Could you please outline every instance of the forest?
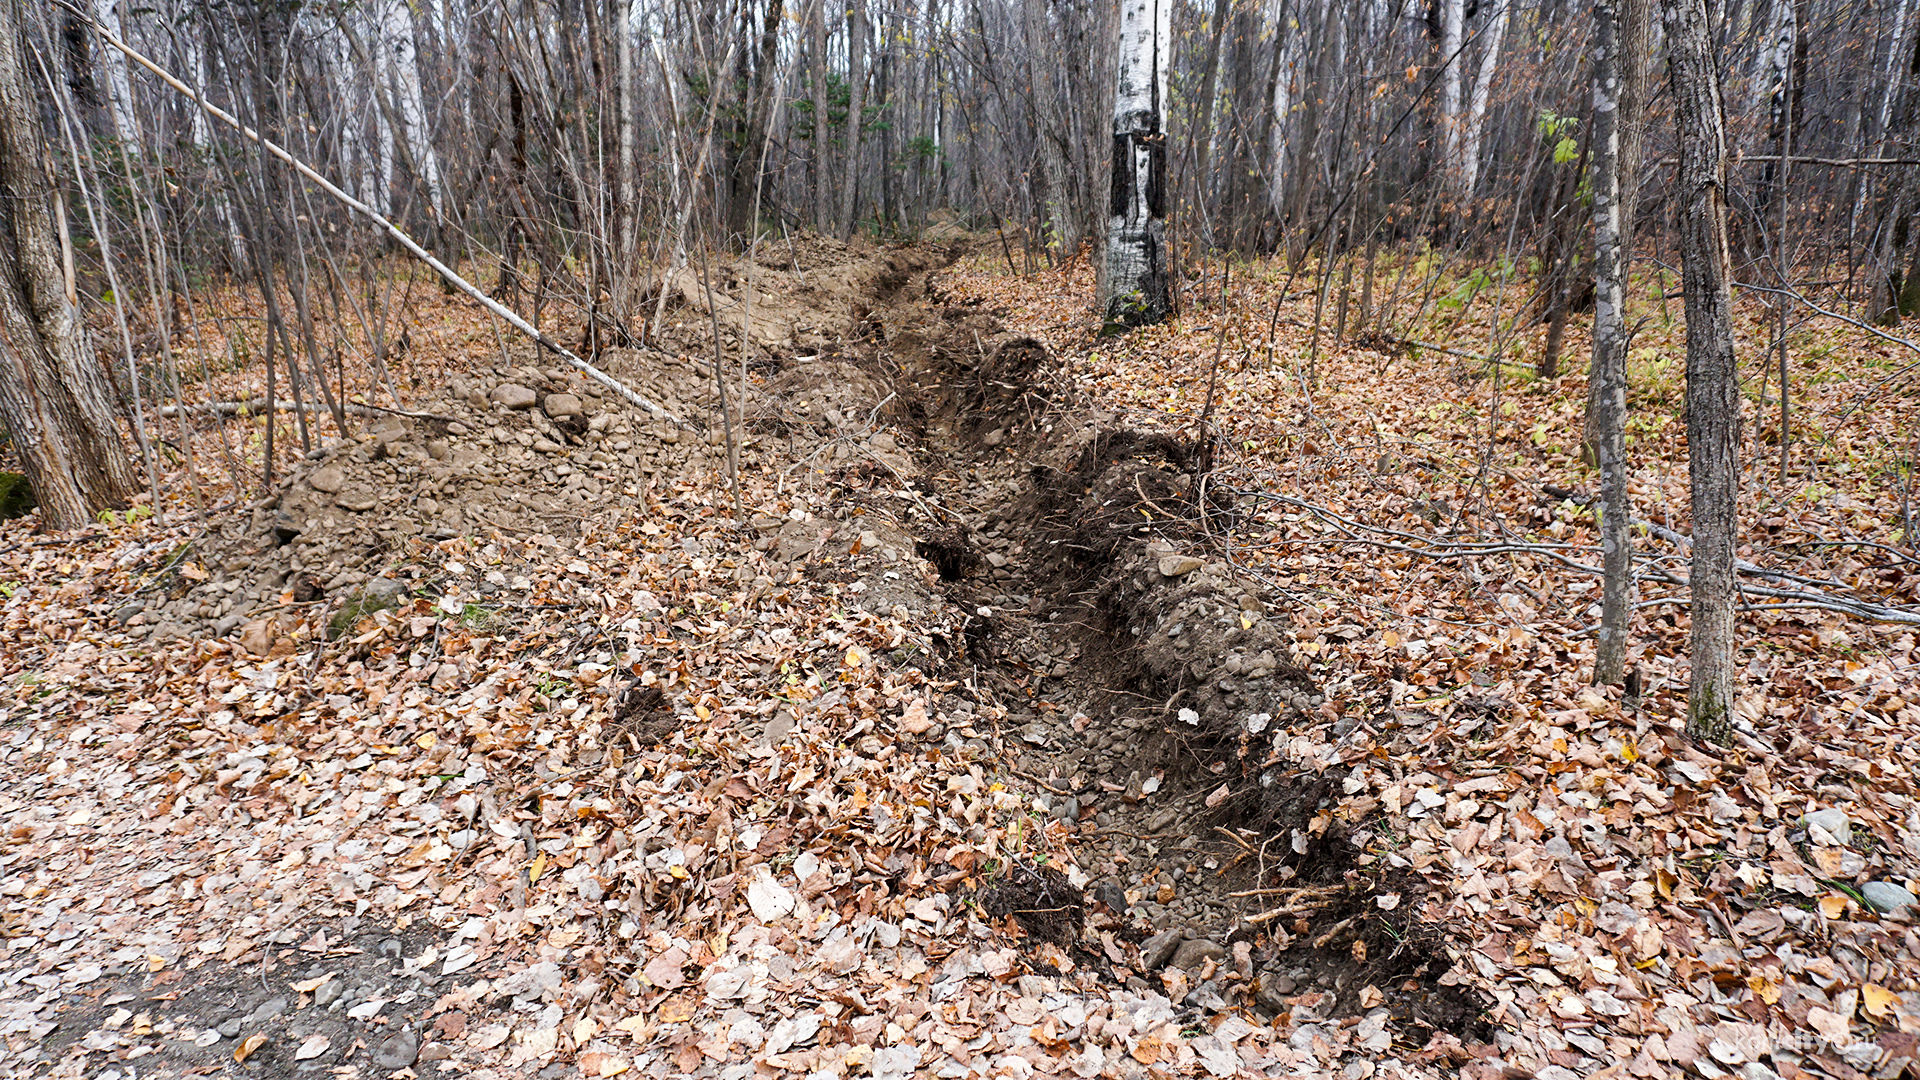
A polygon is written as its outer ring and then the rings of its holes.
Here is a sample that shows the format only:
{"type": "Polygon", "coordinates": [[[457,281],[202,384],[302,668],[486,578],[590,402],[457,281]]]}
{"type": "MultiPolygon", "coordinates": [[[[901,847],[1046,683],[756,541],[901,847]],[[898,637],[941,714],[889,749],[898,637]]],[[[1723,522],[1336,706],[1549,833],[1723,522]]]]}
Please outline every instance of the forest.
{"type": "Polygon", "coordinates": [[[1920,735],[1920,504],[1920,1],[1900,0],[1132,0],[33,0],[0,8],[0,1070],[24,1076],[939,1077],[1899,1077],[1920,1071],[1920,806],[1907,750],[1920,735]]]}

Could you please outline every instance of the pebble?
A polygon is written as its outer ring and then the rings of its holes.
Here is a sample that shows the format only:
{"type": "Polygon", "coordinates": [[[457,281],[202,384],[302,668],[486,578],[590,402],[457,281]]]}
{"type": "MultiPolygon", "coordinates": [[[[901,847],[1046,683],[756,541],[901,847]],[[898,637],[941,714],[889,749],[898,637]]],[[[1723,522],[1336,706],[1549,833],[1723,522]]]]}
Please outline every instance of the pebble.
{"type": "Polygon", "coordinates": [[[1184,936],[1181,930],[1167,930],[1152,936],[1141,944],[1141,965],[1143,970],[1156,971],[1166,966],[1183,942],[1184,936]]]}
{"type": "Polygon", "coordinates": [[[541,402],[543,411],[551,418],[560,419],[579,415],[583,410],[583,403],[579,397],[570,393],[557,393],[547,395],[541,402]]]}
{"type": "Polygon", "coordinates": [[[1874,910],[1885,913],[1893,913],[1905,910],[1910,912],[1920,902],[1920,898],[1906,888],[1885,881],[1871,881],[1861,887],[1861,895],[1874,910]]]}
{"type": "Polygon", "coordinates": [[[261,1024],[286,1011],[290,1003],[285,996],[276,996],[262,1003],[242,1022],[243,1026],[249,1026],[261,1024]]]}
{"type": "Polygon", "coordinates": [[[1197,939],[1181,942],[1169,961],[1169,965],[1191,972],[1199,971],[1208,960],[1219,960],[1226,955],[1225,947],[1211,940],[1197,939]]]}
{"type": "Polygon", "coordinates": [[[1851,823],[1846,813],[1838,808],[1827,808],[1801,816],[1800,825],[1807,827],[1817,827],[1827,833],[1838,843],[1842,845],[1851,844],[1851,823]]]}
{"type": "Polygon", "coordinates": [[[490,396],[491,400],[513,410],[523,410],[532,408],[537,402],[536,392],[529,388],[515,383],[504,383],[494,388],[490,396]]]}
{"type": "Polygon", "coordinates": [[[313,1004],[317,1007],[324,1008],[331,1005],[340,999],[344,991],[344,982],[338,978],[332,978],[313,990],[313,1004]]]}
{"type": "Polygon", "coordinates": [[[346,478],[344,471],[336,466],[328,465],[317,470],[308,477],[308,483],[314,490],[329,494],[338,493],[345,484],[346,478]]]}
{"type": "Polygon", "coordinates": [[[1158,570],[1164,576],[1168,578],[1182,576],[1200,568],[1203,564],[1202,560],[1193,556],[1169,555],[1161,558],[1158,563],[1158,570]]]}
{"type": "Polygon", "coordinates": [[[418,1059],[420,1047],[420,1036],[411,1030],[403,1030],[390,1037],[375,1050],[373,1060],[376,1067],[388,1071],[408,1068],[418,1059]]]}
{"type": "Polygon", "coordinates": [[[540,453],[552,454],[560,451],[564,448],[559,444],[545,437],[535,439],[532,444],[532,449],[540,453]]]}

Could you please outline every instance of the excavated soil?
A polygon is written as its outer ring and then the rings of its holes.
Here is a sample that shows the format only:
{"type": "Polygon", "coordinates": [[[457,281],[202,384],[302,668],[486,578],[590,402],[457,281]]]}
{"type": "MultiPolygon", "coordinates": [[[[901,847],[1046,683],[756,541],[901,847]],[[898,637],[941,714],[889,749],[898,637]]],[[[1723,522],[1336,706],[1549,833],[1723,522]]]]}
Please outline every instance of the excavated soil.
{"type": "MultiPolygon", "coordinates": [[[[1224,557],[1239,500],[1210,476],[1211,445],[1188,432],[1138,431],[1075,402],[1061,361],[1044,342],[1008,329],[978,303],[943,295],[937,273],[961,248],[862,250],[809,238],[715,270],[712,288],[723,344],[758,385],[745,401],[741,466],[824,479],[839,505],[806,520],[752,518],[744,542],[808,572],[859,580],[858,603],[882,612],[902,603],[945,620],[931,652],[912,658],[974,688],[934,701],[934,738],[987,750],[1037,814],[1075,829],[1077,867],[1006,866],[979,899],[983,910],[1039,947],[1062,949],[1135,989],[1159,988],[1199,1016],[1236,1007],[1321,1016],[1389,1011],[1408,1028],[1479,1032],[1483,1005],[1466,986],[1449,985],[1439,929],[1419,920],[1420,892],[1330,819],[1342,771],[1290,745],[1289,727],[1325,705],[1312,665],[1289,652],[1273,596],[1224,557]],[[827,549],[857,554],[831,563],[810,557],[827,549]]],[[[688,423],[658,421],[582,376],[523,349],[304,462],[268,497],[181,549],[142,552],[149,583],[117,604],[113,617],[156,638],[233,636],[255,653],[291,653],[296,622],[345,638],[372,611],[442,587],[420,553],[443,538],[497,533],[565,537],[592,513],[648,506],[648,495],[716,475],[726,458],[717,412],[706,282],[677,282],[671,332],[648,349],[606,350],[597,360],[613,376],[688,423]]],[[[671,735],[674,716],[638,685],[610,705],[619,735],[642,744],[671,735]]],[[[537,566],[498,565],[462,584],[462,595],[505,604],[528,602],[537,566]]]]}

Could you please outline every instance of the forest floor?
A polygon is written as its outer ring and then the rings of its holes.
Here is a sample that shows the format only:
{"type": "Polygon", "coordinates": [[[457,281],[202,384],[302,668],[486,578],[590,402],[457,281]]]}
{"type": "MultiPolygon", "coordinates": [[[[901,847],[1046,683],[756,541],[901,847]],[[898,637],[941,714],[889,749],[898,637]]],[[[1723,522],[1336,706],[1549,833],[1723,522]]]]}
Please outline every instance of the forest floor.
{"type": "MultiPolygon", "coordinates": [[[[199,464],[171,478],[165,521],[139,510],[63,536],[21,518],[0,530],[1,1029],[10,1073],[55,1076],[1156,1076],[1899,1076],[1920,1053],[1920,941],[1913,928],[1920,822],[1905,745],[1920,733],[1912,473],[1916,381],[1906,347],[1833,325],[1796,328],[1792,471],[1777,477],[1767,386],[1750,385],[1738,732],[1724,748],[1686,739],[1684,349],[1656,281],[1633,356],[1636,541],[1644,550],[1630,692],[1588,687],[1599,596],[1592,474],[1577,458],[1584,382],[1515,368],[1541,334],[1470,343],[1499,292],[1383,290],[1376,318],[1316,304],[1313,283],[1264,264],[1190,280],[1185,313],[1170,325],[1102,339],[1085,262],[1019,276],[958,236],[943,246],[773,245],[678,294],[652,348],[602,351],[606,371],[686,422],[658,421],[424,287],[407,298],[410,348],[392,372],[411,392],[301,456],[287,415],[272,496],[235,493],[226,462],[259,460],[261,421],[204,417],[159,434],[199,464]],[[716,328],[739,438],[735,495],[713,366],[716,328]]],[[[1743,355],[1768,341],[1767,312],[1743,311],[1743,355]]],[[[212,397],[258,394],[230,372],[212,397]]]]}

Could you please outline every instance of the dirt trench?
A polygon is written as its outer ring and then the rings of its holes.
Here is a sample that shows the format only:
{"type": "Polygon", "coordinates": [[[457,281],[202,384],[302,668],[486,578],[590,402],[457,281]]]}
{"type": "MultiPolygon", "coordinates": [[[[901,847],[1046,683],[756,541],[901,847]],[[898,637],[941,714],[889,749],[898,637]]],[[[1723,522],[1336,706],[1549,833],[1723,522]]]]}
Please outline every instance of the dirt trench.
{"type": "Polygon", "coordinates": [[[1010,330],[984,305],[947,296],[940,284],[942,261],[920,263],[873,297],[834,359],[835,378],[789,368],[773,384],[805,407],[761,423],[770,432],[817,408],[891,420],[889,443],[914,462],[908,471],[850,456],[839,465],[851,500],[902,484],[906,508],[862,517],[866,534],[913,551],[936,567],[945,599],[962,614],[944,665],[993,704],[999,780],[1028,795],[1034,820],[1066,827],[1074,868],[1013,863],[981,894],[983,910],[1040,943],[1074,946],[1078,959],[1137,989],[1154,988],[1201,1015],[1237,1007],[1319,1016],[1391,1013],[1399,1039],[1418,1047],[1435,1031],[1485,1036],[1484,1001],[1459,979],[1436,926],[1423,920],[1424,883],[1387,863],[1362,824],[1334,820],[1347,762],[1314,760],[1289,733],[1324,707],[1312,668],[1290,652],[1277,599],[1225,556],[1239,500],[1210,476],[1211,446],[1191,433],[1133,430],[1077,401],[1061,360],[1045,343],[1010,330]]]}

